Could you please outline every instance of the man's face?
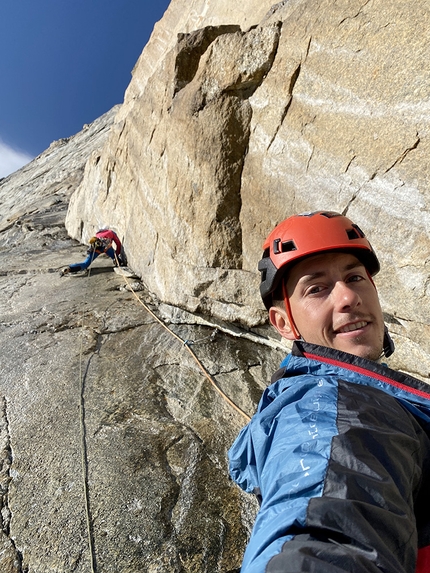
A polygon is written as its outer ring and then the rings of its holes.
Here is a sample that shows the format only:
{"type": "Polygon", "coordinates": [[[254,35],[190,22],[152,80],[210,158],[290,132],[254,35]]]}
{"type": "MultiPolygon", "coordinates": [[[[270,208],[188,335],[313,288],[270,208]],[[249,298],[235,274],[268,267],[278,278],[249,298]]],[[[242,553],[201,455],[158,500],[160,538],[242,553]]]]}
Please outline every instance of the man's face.
{"type": "MultiPolygon", "coordinates": [[[[372,360],[377,360],[382,352],[384,332],[384,322],[377,292],[368,275],[365,268],[354,255],[343,253],[326,253],[305,258],[292,268],[287,281],[287,289],[293,318],[297,330],[305,341],[343,351],[372,360]]],[[[287,338],[293,339],[295,335],[288,335],[288,319],[286,319],[287,330],[281,334],[287,338]]]]}

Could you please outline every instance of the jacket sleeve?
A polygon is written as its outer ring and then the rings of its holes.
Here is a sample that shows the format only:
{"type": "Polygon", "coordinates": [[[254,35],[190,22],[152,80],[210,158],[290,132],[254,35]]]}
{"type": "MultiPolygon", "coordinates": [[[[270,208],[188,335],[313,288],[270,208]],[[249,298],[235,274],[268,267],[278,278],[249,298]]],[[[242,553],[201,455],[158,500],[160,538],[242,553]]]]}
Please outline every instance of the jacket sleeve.
{"type": "Polygon", "coordinates": [[[122,245],[116,233],[115,233],[111,231],[112,235],[110,238],[111,238],[114,243],[116,247],[116,253],[118,256],[121,252],[122,245]]]}
{"type": "Polygon", "coordinates": [[[269,408],[273,408],[280,398],[280,403],[273,415],[265,419],[263,410],[252,424],[253,435],[256,480],[261,490],[262,503],[244,558],[242,573],[294,573],[301,571],[324,573],[378,573],[413,573],[416,567],[418,540],[414,503],[423,480],[424,457],[429,451],[429,439],[412,415],[394,398],[376,388],[347,383],[333,378],[315,378],[303,376],[299,382],[284,390],[269,408]]]}
{"type": "Polygon", "coordinates": [[[117,255],[121,253],[121,243],[116,233],[113,231],[109,229],[110,230],[102,230],[97,232],[95,236],[102,238],[106,238],[110,240],[115,244],[116,250],[117,255]]]}

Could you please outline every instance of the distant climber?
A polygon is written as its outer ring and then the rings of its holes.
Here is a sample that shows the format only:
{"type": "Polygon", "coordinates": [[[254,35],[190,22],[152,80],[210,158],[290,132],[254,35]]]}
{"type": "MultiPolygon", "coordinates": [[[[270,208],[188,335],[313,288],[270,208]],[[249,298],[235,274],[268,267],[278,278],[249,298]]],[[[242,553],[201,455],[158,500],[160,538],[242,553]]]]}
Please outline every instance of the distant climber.
{"type": "Polygon", "coordinates": [[[76,273],[80,271],[86,270],[99,255],[105,254],[113,260],[115,266],[127,266],[127,261],[122,244],[117,235],[114,231],[107,229],[101,229],[89,241],[90,245],[87,251],[87,258],[83,262],[70,265],[61,271],[61,276],[71,273],[76,273]]]}

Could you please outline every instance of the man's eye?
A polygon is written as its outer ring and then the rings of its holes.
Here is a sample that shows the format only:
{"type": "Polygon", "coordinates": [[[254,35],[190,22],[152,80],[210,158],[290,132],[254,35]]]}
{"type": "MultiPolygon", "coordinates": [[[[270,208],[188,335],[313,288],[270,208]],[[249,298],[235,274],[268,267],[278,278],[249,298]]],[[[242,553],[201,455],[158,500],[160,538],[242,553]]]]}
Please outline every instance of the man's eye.
{"type": "Polygon", "coordinates": [[[347,282],[357,282],[364,279],[363,278],[361,275],[353,275],[347,279],[347,282]]]}
{"type": "Polygon", "coordinates": [[[317,294],[323,290],[323,287],[321,286],[312,286],[314,287],[310,287],[307,291],[307,294],[317,294]]]}

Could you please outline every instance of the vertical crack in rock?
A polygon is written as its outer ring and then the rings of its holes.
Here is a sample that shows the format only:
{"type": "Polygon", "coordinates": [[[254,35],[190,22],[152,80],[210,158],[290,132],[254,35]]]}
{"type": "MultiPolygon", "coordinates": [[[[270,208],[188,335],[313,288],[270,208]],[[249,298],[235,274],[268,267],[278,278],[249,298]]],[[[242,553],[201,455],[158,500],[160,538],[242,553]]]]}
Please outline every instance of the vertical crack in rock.
{"type": "Polygon", "coordinates": [[[291,77],[290,82],[288,93],[289,93],[291,97],[293,95],[293,91],[301,71],[301,64],[299,64],[294,71],[291,77]]]}
{"type": "Polygon", "coordinates": [[[106,193],[106,199],[109,194],[113,181],[115,177],[115,173],[116,161],[114,160],[111,162],[110,160],[107,168],[107,172],[106,193]]]}
{"type": "Polygon", "coordinates": [[[9,426],[7,415],[7,407],[6,398],[3,396],[1,404],[0,437],[1,435],[1,457],[0,480],[0,522],[2,531],[9,536],[10,532],[10,524],[11,514],[8,501],[9,491],[9,485],[11,480],[10,471],[12,463],[12,454],[10,441],[9,426]]]}
{"type": "Polygon", "coordinates": [[[291,105],[293,97],[293,92],[301,71],[301,64],[300,62],[293,72],[291,76],[288,91],[288,99],[280,119],[280,121],[268,145],[267,150],[269,150],[279,131],[286,117],[291,105]]]}
{"type": "Polygon", "coordinates": [[[363,10],[368,3],[369,5],[370,0],[366,0],[359,8],[357,12],[351,16],[348,16],[344,18],[339,22],[339,26],[341,25],[346,21],[356,18],[361,15],[363,10]]]}
{"type": "Polygon", "coordinates": [[[309,170],[309,167],[312,159],[314,155],[314,152],[315,148],[313,145],[308,159],[306,165],[306,172],[310,171],[309,170]]]}
{"type": "Polygon", "coordinates": [[[420,138],[417,132],[416,137],[417,139],[413,145],[405,150],[392,164],[392,165],[387,168],[384,173],[386,173],[392,169],[397,165],[403,162],[403,161],[409,153],[417,148],[420,142],[420,138]]]}
{"type": "MultiPolygon", "coordinates": [[[[429,276],[425,279],[423,287],[423,293],[424,293],[422,298],[427,297],[427,293],[429,292],[430,284],[430,276],[429,276]]],[[[427,262],[429,259],[426,260],[426,261],[427,262]]],[[[430,373],[429,376],[430,378],[430,373]]]]}
{"type": "Polygon", "coordinates": [[[23,560],[22,555],[16,546],[15,542],[10,533],[12,514],[9,505],[9,487],[12,479],[11,472],[11,468],[13,459],[10,434],[9,422],[7,412],[7,402],[5,397],[3,397],[0,404],[0,445],[1,449],[0,484],[0,525],[2,534],[0,540],[0,570],[5,573],[26,573],[27,569],[23,569],[23,560]]]}
{"type": "Polygon", "coordinates": [[[309,39],[304,60],[306,60],[307,59],[309,54],[312,41],[312,36],[310,36],[309,39]]]}
{"type": "MultiPolygon", "coordinates": [[[[237,258],[233,256],[232,260],[227,263],[220,258],[214,261],[215,266],[242,268],[242,231],[240,221],[240,215],[242,208],[242,198],[241,194],[242,176],[249,145],[252,114],[252,108],[248,100],[261,85],[273,65],[277,54],[282,23],[278,22],[265,28],[255,28],[246,33],[236,34],[238,48],[232,81],[220,89],[219,98],[227,97],[226,103],[232,110],[236,109],[236,113],[232,114],[230,119],[231,131],[224,139],[223,146],[224,151],[230,147],[229,156],[224,164],[229,165],[230,172],[228,191],[222,198],[217,208],[216,223],[222,222],[226,229],[225,233],[234,237],[230,242],[233,249],[237,254],[237,258]],[[247,61],[251,55],[252,62],[247,61]]],[[[207,105],[210,89],[206,94],[206,87],[203,81],[201,95],[203,104],[207,105]]],[[[236,44],[232,37],[232,45],[236,44]]]]}
{"type": "Polygon", "coordinates": [[[358,192],[356,193],[354,193],[351,198],[348,202],[346,206],[342,211],[342,214],[343,216],[347,216],[347,214],[351,205],[355,200],[357,198],[358,192]]]}
{"type": "MultiPolygon", "coordinates": [[[[243,32],[235,27],[228,33],[218,34],[229,28],[210,28],[203,30],[201,34],[217,35],[200,59],[200,53],[209,39],[196,35],[198,63],[194,62],[192,72],[188,71],[187,84],[176,96],[171,107],[170,120],[182,130],[186,120],[186,133],[181,133],[179,146],[175,142],[175,155],[181,148],[181,157],[189,157],[192,198],[190,203],[189,186],[185,187],[183,195],[187,203],[187,210],[180,208],[181,224],[193,245],[193,261],[200,266],[227,269],[242,269],[242,232],[240,218],[242,203],[241,189],[244,164],[249,145],[252,108],[249,99],[261,84],[272,66],[278,49],[281,23],[272,24],[243,32]],[[194,191],[195,187],[199,189],[198,196],[194,191]]],[[[204,313],[206,301],[199,300],[204,313]]],[[[180,205],[183,201],[180,195],[175,202],[180,205]]],[[[182,56],[191,58],[186,49],[182,56]]]]}
{"type": "Polygon", "coordinates": [[[346,167],[344,171],[344,173],[348,173],[347,172],[349,169],[351,165],[356,158],[356,157],[355,153],[351,158],[346,167]]]}
{"type": "MultiPolygon", "coordinates": [[[[89,358],[85,370],[82,375],[80,382],[80,430],[81,452],[82,477],[87,529],[87,533],[89,557],[92,565],[92,571],[97,571],[97,563],[95,545],[94,528],[89,491],[88,461],[87,442],[85,399],[86,382],[92,359],[96,353],[99,353],[102,342],[102,335],[97,335],[96,348],[89,358]]],[[[82,360],[82,355],[80,359],[82,360]]]]}

